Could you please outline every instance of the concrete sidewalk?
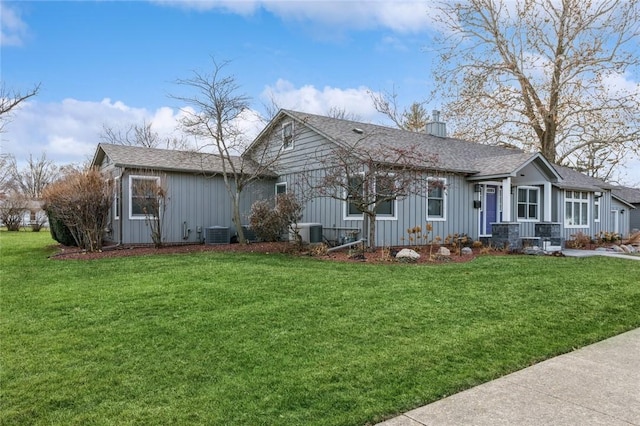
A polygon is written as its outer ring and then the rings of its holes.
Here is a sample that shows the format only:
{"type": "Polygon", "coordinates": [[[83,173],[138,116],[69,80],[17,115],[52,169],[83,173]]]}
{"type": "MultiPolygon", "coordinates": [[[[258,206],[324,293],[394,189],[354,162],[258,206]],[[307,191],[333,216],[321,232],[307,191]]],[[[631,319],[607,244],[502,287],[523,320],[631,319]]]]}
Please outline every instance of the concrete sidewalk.
{"type": "Polygon", "coordinates": [[[456,425],[640,425],[640,332],[639,328],[558,357],[553,358],[530,367],[414,410],[379,424],[387,426],[456,425]]]}
{"type": "Polygon", "coordinates": [[[619,258],[624,259],[640,261],[640,256],[636,255],[628,254],[606,251],[588,250],[576,249],[563,249],[562,252],[565,256],[574,257],[602,256],[619,258]]]}

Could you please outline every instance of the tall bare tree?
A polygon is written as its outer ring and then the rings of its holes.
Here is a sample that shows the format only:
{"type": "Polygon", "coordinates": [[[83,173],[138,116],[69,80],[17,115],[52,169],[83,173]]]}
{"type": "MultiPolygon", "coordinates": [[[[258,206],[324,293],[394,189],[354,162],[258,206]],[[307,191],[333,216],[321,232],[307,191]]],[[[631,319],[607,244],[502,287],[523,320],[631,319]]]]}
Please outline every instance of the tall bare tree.
{"type": "Polygon", "coordinates": [[[157,148],[174,149],[179,150],[188,148],[188,144],[184,137],[170,137],[162,138],[157,131],[153,130],[153,123],[145,120],[140,124],[131,124],[125,128],[115,128],[107,125],[103,125],[103,130],[100,135],[100,139],[104,142],[118,145],[137,146],[152,148],[157,148]]]}
{"type": "Polygon", "coordinates": [[[53,182],[60,176],[60,168],[52,161],[47,158],[44,152],[39,158],[34,158],[32,154],[23,168],[19,169],[14,157],[10,157],[9,168],[11,175],[11,181],[10,186],[25,197],[32,200],[41,200],[44,189],[53,182]]]}
{"type": "Polygon", "coordinates": [[[0,132],[2,132],[7,121],[11,111],[21,103],[37,94],[40,88],[40,84],[25,92],[15,91],[7,88],[3,81],[0,85],[0,132]]]}
{"type": "Polygon", "coordinates": [[[249,98],[240,92],[240,88],[234,76],[225,74],[225,68],[229,65],[229,61],[219,62],[212,58],[213,67],[210,73],[193,72],[190,78],[177,80],[177,84],[193,92],[189,95],[172,95],[173,98],[186,103],[190,108],[183,109],[184,115],[181,121],[182,128],[188,134],[193,135],[201,141],[206,141],[206,145],[212,146],[221,160],[222,173],[226,189],[232,201],[232,218],[241,244],[246,242],[242,227],[240,204],[241,195],[248,185],[260,179],[266,174],[270,174],[270,169],[278,159],[278,155],[266,151],[253,153],[253,158],[260,161],[255,161],[247,156],[239,156],[244,152],[251,142],[244,127],[243,115],[249,111],[249,98]]]}
{"type": "Polygon", "coordinates": [[[398,95],[394,89],[390,92],[370,92],[371,99],[376,110],[384,115],[392,121],[398,128],[410,131],[417,132],[424,131],[430,119],[424,107],[425,102],[414,102],[407,108],[401,108],[398,104],[398,95]]]}
{"type": "Polygon", "coordinates": [[[538,150],[550,161],[578,168],[592,175],[607,178],[611,176],[611,170],[630,152],[640,153],[640,85],[631,83],[625,88],[625,73],[638,67],[640,60],[637,50],[640,31],[640,0],[467,0],[463,2],[442,2],[437,20],[443,29],[442,35],[435,44],[443,46],[436,75],[440,93],[448,100],[445,111],[458,136],[490,144],[510,144],[529,150],[538,150]]]}

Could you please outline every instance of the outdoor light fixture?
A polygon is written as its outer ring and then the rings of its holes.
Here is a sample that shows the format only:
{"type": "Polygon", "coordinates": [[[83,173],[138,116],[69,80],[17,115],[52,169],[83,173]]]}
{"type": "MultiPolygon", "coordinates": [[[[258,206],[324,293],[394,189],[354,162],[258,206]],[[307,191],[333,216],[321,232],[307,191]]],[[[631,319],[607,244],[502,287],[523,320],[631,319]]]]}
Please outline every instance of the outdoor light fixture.
{"type": "Polygon", "coordinates": [[[479,184],[475,184],[474,187],[474,192],[478,193],[481,192],[482,188],[483,187],[479,184]]]}
{"type": "Polygon", "coordinates": [[[595,191],[594,194],[595,198],[599,198],[602,197],[603,193],[602,195],[602,192],[598,191],[595,191]]]}

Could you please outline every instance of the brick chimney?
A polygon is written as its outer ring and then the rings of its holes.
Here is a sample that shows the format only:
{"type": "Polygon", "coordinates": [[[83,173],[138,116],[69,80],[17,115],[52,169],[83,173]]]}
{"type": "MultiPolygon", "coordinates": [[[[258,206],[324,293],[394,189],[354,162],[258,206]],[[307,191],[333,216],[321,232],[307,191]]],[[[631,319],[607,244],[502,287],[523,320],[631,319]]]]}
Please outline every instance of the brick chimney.
{"type": "Polygon", "coordinates": [[[447,137],[446,132],[446,123],[440,121],[440,111],[436,110],[432,110],[432,121],[427,123],[425,130],[428,134],[435,136],[444,138],[447,137]]]}

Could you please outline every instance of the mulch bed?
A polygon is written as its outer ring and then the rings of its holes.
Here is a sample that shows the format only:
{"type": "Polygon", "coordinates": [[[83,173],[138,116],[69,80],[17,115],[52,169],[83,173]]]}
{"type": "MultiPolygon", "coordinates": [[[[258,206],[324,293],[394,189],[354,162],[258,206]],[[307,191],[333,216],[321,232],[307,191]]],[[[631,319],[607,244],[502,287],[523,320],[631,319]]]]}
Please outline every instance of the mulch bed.
{"type": "MultiPolygon", "coordinates": [[[[289,242],[273,242],[269,243],[259,242],[261,243],[212,245],[196,244],[170,245],[160,248],[145,245],[105,246],[101,252],[86,253],[76,247],[56,246],[57,252],[50,258],[60,260],[88,260],[134,256],[146,256],[162,254],[172,254],[210,252],[270,253],[285,253],[294,256],[310,256],[321,260],[366,263],[400,263],[392,257],[393,252],[402,248],[383,249],[379,248],[373,251],[363,252],[361,250],[347,249],[326,253],[321,250],[308,247],[300,250],[289,242]]],[[[481,255],[502,255],[506,252],[474,248],[472,254],[461,255],[451,248],[451,256],[436,256],[437,248],[430,251],[428,247],[413,248],[420,253],[421,257],[415,263],[424,264],[459,263],[471,261],[481,255]]]]}

